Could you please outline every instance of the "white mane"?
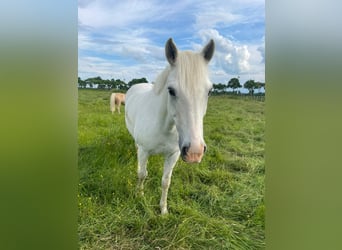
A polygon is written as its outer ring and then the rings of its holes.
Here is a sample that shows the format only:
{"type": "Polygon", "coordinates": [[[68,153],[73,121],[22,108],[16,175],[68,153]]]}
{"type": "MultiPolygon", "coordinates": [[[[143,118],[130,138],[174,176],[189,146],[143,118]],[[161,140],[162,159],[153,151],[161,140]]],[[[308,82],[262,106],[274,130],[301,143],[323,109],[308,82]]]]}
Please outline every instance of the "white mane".
{"type": "Polygon", "coordinates": [[[208,76],[207,63],[204,59],[202,53],[196,53],[189,51],[179,52],[177,59],[177,63],[173,66],[168,65],[157,77],[153,88],[156,94],[159,94],[164,87],[168,77],[169,73],[174,69],[177,73],[177,78],[178,76],[177,82],[180,83],[180,88],[187,91],[193,92],[193,88],[195,88],[197,83],[201,81],[209,81],[208,76]]]}
{"type": "Polygon", "coordinates": [[[156,80],[153,85],[153,89],[156,94],[159,95],[162,90],[163,89],[164,89],[166,81],[170,71],[170,66],[167,66],[158,76],[156,79],[156,80]]]}

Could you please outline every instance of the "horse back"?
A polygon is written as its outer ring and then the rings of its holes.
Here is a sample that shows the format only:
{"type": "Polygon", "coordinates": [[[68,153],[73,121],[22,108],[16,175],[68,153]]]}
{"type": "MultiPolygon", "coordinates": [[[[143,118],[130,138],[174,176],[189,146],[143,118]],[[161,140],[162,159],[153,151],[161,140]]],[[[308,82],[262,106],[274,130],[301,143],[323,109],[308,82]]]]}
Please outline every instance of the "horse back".
{"type": "Polygon", "coordinates": [[[116,100],[115,101],[119,103],[125,104],[125,94],[123,93],[116,93],[115,98],[116,100]]]}

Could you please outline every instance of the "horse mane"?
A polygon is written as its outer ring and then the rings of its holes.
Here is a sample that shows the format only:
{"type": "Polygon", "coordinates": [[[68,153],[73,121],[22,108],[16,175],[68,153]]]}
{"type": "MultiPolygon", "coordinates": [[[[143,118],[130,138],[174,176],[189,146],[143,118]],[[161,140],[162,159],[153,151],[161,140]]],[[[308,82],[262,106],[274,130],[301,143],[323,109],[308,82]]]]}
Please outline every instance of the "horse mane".
{"type": "Polygon", "coordinates": [[[164,87],[168,77],[170,70],[170,66],[167,66],[158,76],[155,81],[153,85],[153,89],[158,96],[164,87]]]}
{"type": "Polygon", "coordinates": [[[196,86],[197,83],[201,81],[205,81],[209,80],[208,76],[207,63],[204,58],[202,53],[196,53],[189,51],[183,51],[178,53],[177,60],[175,66],[168,65],[157,77],[153,87],[155,93],[159,95],[164,88],[168,78],[168,76],[172,68],[172,67],[176,67],[177,75],[177,81],[180,83],[187,83],[180,85],[180,88],[186,89],[191,92],[196,86]]]}

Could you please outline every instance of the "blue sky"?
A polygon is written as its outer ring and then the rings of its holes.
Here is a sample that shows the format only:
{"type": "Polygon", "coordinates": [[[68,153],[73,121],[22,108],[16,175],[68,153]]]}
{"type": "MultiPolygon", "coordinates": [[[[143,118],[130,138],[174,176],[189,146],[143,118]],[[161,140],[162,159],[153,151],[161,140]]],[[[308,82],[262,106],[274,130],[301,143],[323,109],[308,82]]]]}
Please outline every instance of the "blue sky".
{"type": "Polygon", "coordinates": [[[264,58],[265,44],[265,3],[261,0],[195,0],[173,1],[147,0],[149,1],[78,0],[78,74],[83,80],[91,77],[100,76],[104,79],[120,79],[127,82],[134,78],[146,77],[150,81],[154,80],[167,64],[164,54],[164,46],[167,39],[172,37],[178,49],[200,51],[211,38],[216,42],[216,49],[214,57],[210,63],[210,72],[211,80],[215,83],[226,83],[233,77],[240,77],[241,84],[250,79],[265,82],[265,62],[264,58]]]}

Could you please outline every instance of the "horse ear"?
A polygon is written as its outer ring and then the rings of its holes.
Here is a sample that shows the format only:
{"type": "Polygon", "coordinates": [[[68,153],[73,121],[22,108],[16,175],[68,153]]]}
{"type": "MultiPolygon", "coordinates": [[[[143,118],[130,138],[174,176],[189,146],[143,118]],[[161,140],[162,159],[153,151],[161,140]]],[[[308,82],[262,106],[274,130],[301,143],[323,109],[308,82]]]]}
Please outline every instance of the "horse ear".
{"type": "Polygon", "coordinates": [[[202,53],[206,61],[209,62],[211,59],[214,53],[215,48],[215,44],[212,38],[209,43],[206,45],[202,51],[202,53]]]}
{"type": "Polygon", "coordinates": [[[170,37],[166,43],[165,48],[165,54],[167,59],[170,64],[171,65],[175,65],[177,57],[177,50],[176,46],[173,41],[170,37]]]}

